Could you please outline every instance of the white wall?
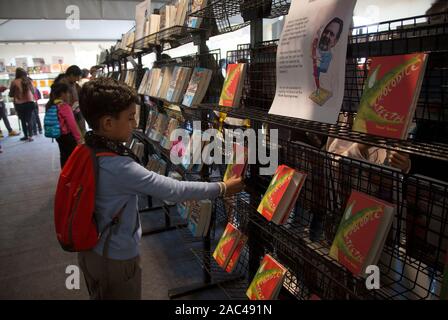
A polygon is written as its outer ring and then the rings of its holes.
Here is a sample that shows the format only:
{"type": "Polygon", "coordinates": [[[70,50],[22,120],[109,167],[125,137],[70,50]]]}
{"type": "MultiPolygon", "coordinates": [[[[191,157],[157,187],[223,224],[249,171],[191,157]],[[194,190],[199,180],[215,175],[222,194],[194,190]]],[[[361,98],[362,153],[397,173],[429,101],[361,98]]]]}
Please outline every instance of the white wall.
{"type": "Polygon", "coordinates": [[[52,64],[52,56],[59,56],[64,57],[64,63],[70,65],[75,64],[82,68],[89,68],[94,65],[96,65],[96,57],[104,48],[108,48],[115,43],[113,42],[44,42],[39,44],[37,43],[28,42],[26,43],[0,43],[0,59],[5,59],[5,65],[15,65],[15,57],[24,57],[28,58],[28,65],[32,67],[32,58],[44,58],[46,64],[52,64]]]}
{"type": "Polygon", "coordinates": [[[426,10],[429,9],[434,0],[358,0],[354,12],[354,22],[355,26],[359,26],[374,23],[416,16],[425,14],[426,10]]]}

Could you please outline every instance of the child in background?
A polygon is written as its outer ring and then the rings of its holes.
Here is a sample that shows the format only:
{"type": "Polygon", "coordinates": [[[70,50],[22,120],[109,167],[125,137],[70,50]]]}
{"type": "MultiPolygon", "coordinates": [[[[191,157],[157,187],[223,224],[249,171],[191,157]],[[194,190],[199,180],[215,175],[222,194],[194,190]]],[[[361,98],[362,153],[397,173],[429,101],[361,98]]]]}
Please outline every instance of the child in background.
{"type": "Polygon", "coordinates": [[[162,200],[177,202],[192,200],[213,199],[221,195],[237,193],[243,189],[242,179],[234,177],[228,181],[215,183],[178,181],[149,171],[138,163],[138,159],[123,143],[129,140],[136,125],[135,117],[138,98],[135,90],[111,78],[100,78],[85,83],[81,91],[80,100],[81,111],[92,130],[85,135],[85,144],[97,150],[106,150],[119,156],[98,158],[99,169],[95,203],[95,218],[99,230],[103,230],[119,213],[120,219],[101,238],[93,250],[78,253],[79,264],[84,274],[91,299],[141,299],[141,270],[139,248],[141,237],[141,227],[137,205],[138,195],[149,195],[162,200]]]}
{"type": "Polygon", "coordinates": [[[62,169],[71,154],[79,143],[81,143],[81,137],[71,106],[66,103],[70,89],[68,85],[64,83],[56,83],[51,86],[50,98],[46,106],[47,109],[54,105],[57,105],[58,111],[58,117],[61,130],[61,136],[56,139],[59,146],[60,154],[60,162],[62,169]]]}

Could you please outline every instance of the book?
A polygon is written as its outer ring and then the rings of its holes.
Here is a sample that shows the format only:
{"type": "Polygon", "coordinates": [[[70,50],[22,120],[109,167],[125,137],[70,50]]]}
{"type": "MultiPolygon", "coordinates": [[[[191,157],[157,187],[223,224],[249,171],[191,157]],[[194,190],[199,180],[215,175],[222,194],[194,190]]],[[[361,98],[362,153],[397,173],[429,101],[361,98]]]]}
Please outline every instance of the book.
{"type": "Polygon", "coordinates": [[[181,164],[183,168],[187,171],[191,171],[195,165],[199,165],[202,164],[202,150],[204,145],[204,141],[202,141],[202,132],[199,130],[193,132],[188,143],[185,153],[181,159],[181,164]]]}
{"type": "Polygon", "coordinates": [[[235,143],[233,146],[232,161],[228,164],[224,175],[223,180],[225,182],[229,179],[234,176],[240,177],[244,177],[245,171],[247,166],[248,154],[248,149],[244,146],[235,143]]]}
{"type": "Polygon", "coordinates": [[[392,223],[395,209],[393,205],[360,192],[356,191],[352,191],[347,203],[347,205],[334,239],[330,251],[330,256],[339,262],[349,270],[356,276],[365,275],[365,268],[370,265],[375,265],[379,258],[392,223]]]}
{"type": "Polygon", "coordinates": [[[157,97],[157,92],[159,88],[159,81],[161,86],[162,76],[162,70],[159,68],[153,68],[149,77],[148,82],[146,86],[145,94],[152,97],[157,97]]]}
{"type": "Polygon", "coordinates": [[[212,74],[212,70],[204,68],[196,67],[194,70],[190,80],[185,94],[183,99],[182,104],[188,107],[198,106],[202,101],[208,89],[211,80],[212,74]]]}
{"type": "Polygon", "coordinates": [[[139,87],[137,93],[141,95],[143,95],[145,94],[145,90],[147,85],[149,81],[149,79],[151,75],[151,70],[146,70],[139,87]]]}
{"type": "Polygon", "coordinates": [[[145,36],[145,22],[148,15],[148,8],[150,8],[151,4],[151,0],[146,0],[141,2],[136,5],[135,18],[135,40],[139,40],[145,36]]]}
{"type": "Polygon", "coordinates": [[[163,67],[161,71],[161,74],[157,88],[157,92],[156,97],[160,98],[161,99],[165,99],[173,73],[173,67],[163,67]]]}
{"type": "Polygon", "coordinates": [[[283,224],[287,221],[304,183],[307,175],[305,173],[297,171],[285,165],[280,165],[277,169],[270,183],[268,188],[259,205],[257,211],[268,220],[276,224],[283,224]]]}
{"type": "Polygon", "coordinates": [[[179,128],[179,122],[177,119],[173,118],[172,117],[169,121],[168,125],[160,141],[160,145],[165,149],[170,150],[172,146],[171,136],[172,132],[178,128],[179,128]]]}
{"type": "Polygon", "coordinates": [[[160,28],[160,22],[161,18],[160,15],[156,14],[151,14],[149,18],[149,28],[148,35],[151,35],[156,33],[159,32],[160,28]]]}
{"type": "Polygon", "coordinates": [[[221,268],[225,269],[232,255],[238,244],[242,234],[232,223],[228,223],[213,253],[213,257],[217,263],[221,268]]]}
{"type": "Polygon", "coordinates": [[[145,132],[148,138],[154,126],[158,116],[158,112],[154,110],[151,109],[149,112],[148,118],[146,124],[145,132]]]}
{"type": "Polygon", "coordinates": [[[183,26],[185,22],[186,18],[187,8],[188,4],[187,0],[179,0],[178,4],[177,4],[175,20],[174,26],[183,26]]]}
{"type": "Polygon", "coordinates": [[[167,5],[163,7],[159,10],[160,16],[160,30],[168,29],[169,28],[174,26],[175,25],[176,13],[176,6],[174,5],[167,5]]]}
{"type": "Polygon", "coordinates": [[[185,220],[188,220],[190,212],[189,207],[189,202],[185,201],[187,202],[182,202],[178,204],[177,205],[177,211],[181,218],[185,220]]]}
{"type": "Polygon", "coordinates": [[[226,273],[227,272],[231,274],[237,265],[243,251],[245,245],[246,245],[248,238],[245,234],[241,234],[241,236],[236,247],[233,252],[231,256],[225,269],[226,273]]]}
{"type": "Polygon", "coordinates": [[[213,254],[213,257],[219,266],[229,273],[233,272],[234,269],[237,264],[240,257],[243,249],[247,241],[247,236],[240,231],[232,224],[228,223],[213,254]]]}
{"type": "MultiPolygon", "coordinates": [[[[344,90],[348,41],[356,0],[328,0],[322,1],[296,0],[291,3],[278,44],[276,55],[276,82],[274,99],[268,114],[302,119],[332,124],[336,123],[339,114],[344,100],[344,90]]],[[[260,13],[261,7],[258,11],[255,7],[252,13],[260,13]]],[[[245,9],[250,7],[249,1],[244,1],[248,3],[245,9]]]]}
{"type": "Polygon", "coordinates": [[[165,99],[172,103],[179,103],[185,92],[191,75],[191,68],[175,66],[173,72],[166,95],[165,99]]]}
{"type": "Polygon", "coordinates": [[[194,237],[203,237],[207,235],[210,226],[212,205],[210,200],[203,200],[199,201],[190,201],[190,210],[188,222],[187,226],[190,231],[194,237]]]}
{"type": "Polygon", "coordinates": [[[168,118],[165,114],[161,113],[157,114],[157,119],[150,133],[149,138],[154,141],[158,142],[161,140],[163,132],[164,132],[167,126],[168,122],[168,118]]]}
{"type": "Polygon", "coordinates": [[[270,255],[266,254],[263,259],[260,266],[251,283],[246,293],[246,294],[250,300],[275,300],[278,296],[283,284],[283,281],[287,271],[285,267],[283,266],[270,255]]]}
{"type": "Polygon", "coordinates": [[[223,86],[219,102],[219,106],[230,107],[239,107],[242,91],[244,84],[245,77],[246,71],[246,63],[240,63],[236,64],[227,64],[227,72],[225,80],[223,86]]]}
{"type": "MultiPolygon", "coordinates": [[[[207,0],[192,0],[191,8],[191,12],[193,13],[202,9],[206,7],[204,6],[207,6],[207,0]]],[[[193,28],[198,28],[200,27],[202,22],[202,18],[198,17],[194,17],[190,16],[187,23],[188,27],[193,28]]]]}
{"type": "Polygon", "coordinates": [[[415,110],[420,93],[427,60],[427,54],[423,53],[410,54],[381,57],[373,57],[371,60],[369,73],[366,80],[358,111],[353,126],[353,130],[374,135],[399,139],[406,139],[409,131],[409,127],[412,122],[415,110]]]}

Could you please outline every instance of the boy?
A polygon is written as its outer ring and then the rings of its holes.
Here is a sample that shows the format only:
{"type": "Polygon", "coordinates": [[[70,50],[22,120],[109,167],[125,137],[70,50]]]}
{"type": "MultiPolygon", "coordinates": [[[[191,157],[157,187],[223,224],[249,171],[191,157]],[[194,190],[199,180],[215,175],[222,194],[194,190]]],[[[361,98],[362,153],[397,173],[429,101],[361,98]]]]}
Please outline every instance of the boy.
{"type": "Polygon", "coordinates": [[[93,132],[86,133],[85,143],[89,146],[116,152],[118,157],[99,157],[99,176],[97,186],[95,217],[100,231],[121,211],[119,223],[115,225],[101,237],[97,246],[91,251],[78,253],[79,265],[83,271],[91,299],[141,299],[141,270],[138,245],[141,238],[141,229],[137,206],[137,194],[149,195],[162,199],[177,202],[188,200],[213,199],[220,195],[237,193],[243,189],[242,178],[234,178],[224,183],[184,182],[165,177],[149,171],[135,161],[136,157],[122,144],[129,139],[136,124],[135,119],[137,96],[133,89],[113,79],[101,78],[86,83],[81,90],[80,101],[80,109],[93,132]]]}

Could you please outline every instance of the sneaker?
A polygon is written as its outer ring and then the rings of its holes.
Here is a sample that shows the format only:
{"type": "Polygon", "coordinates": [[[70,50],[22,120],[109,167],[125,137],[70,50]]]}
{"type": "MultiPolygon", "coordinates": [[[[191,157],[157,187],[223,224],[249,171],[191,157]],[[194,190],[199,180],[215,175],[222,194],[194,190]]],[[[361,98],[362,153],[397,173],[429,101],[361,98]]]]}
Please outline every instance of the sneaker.
{"type": "Polygon", "coordinates": [[[34,139],[30,137],[29,139],[28,137],[28,142],[30,142],[34,141],[34,139]]]}
{"type": "Polygon", "coordinates": [[[18,132],[14,130],[13,130],[9,132],[9,136],[16,136],[20,135],[20,132],[18,132]]]}
{"type": "Polygon", "coordinates": [[[24,137],[20,138],[20,141],[24,141],[28,140],[28,137],[24,137]]]}

